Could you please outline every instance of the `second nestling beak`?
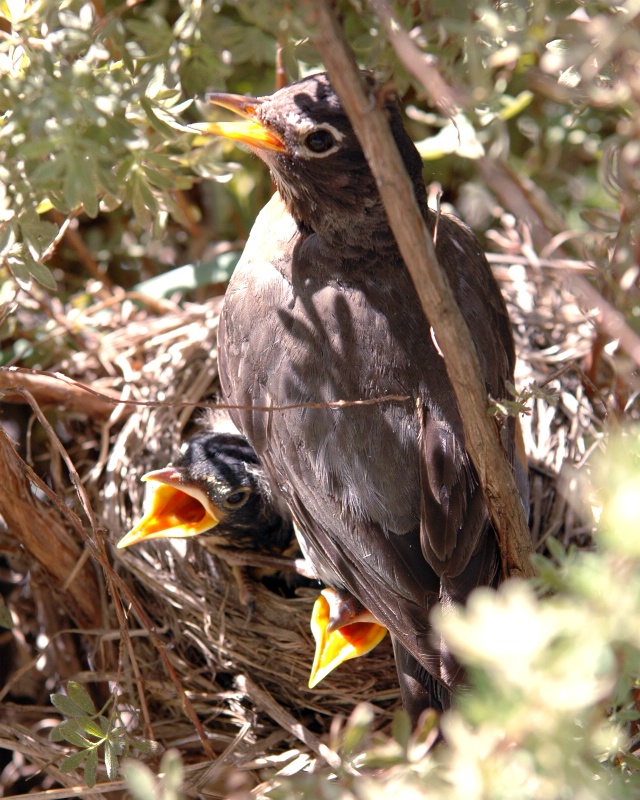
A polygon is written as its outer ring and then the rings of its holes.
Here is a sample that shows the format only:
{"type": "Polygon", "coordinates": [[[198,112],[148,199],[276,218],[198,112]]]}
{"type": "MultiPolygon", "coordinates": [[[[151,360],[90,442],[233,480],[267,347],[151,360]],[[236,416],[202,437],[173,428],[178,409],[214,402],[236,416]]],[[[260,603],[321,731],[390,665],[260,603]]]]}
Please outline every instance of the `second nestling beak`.
{"type": "Polygon", "coordinates": [[[118,542],[117,547],[121,549],[140,542],[156,538],[185,538],[199,535],[219,524],[224,517],[224,513],[208,499],[205,492],[200,488],[182,483],[180,472],[171,466],[144,474],[142,480],[155,484],[148,511],[142,519],[118,542]]]}
{"type": "Polygon", "coordinates": [[[316,600],[313,609],[311,619],[311,628],[316,644],[315,656],[308,684],[310,689],[314,687],[339,665],[346,661],[366,654],[378,645],[387,633],[387,629],[376,621],[369,611],[363,608],[352,595],[329,588],[323,590],[316,600]]]}
{"type": "Polygon", "coordinates": [[[194,123],[190,127],[200,132],[204,136],[198,137],[197,144],[201,143],[200,139],[212,135],[221,136],[247,145],[259,155],[261,151],[267,150],[282,153],[286,150],[285,145],[281,138],[275,131],[258,119],[257,111],[263,102],[260,98],[224,93],[211,93],[206,96],[207,101],[213,104],[229,110],[245,118],[242,122],[212,122],[194,123]]]}

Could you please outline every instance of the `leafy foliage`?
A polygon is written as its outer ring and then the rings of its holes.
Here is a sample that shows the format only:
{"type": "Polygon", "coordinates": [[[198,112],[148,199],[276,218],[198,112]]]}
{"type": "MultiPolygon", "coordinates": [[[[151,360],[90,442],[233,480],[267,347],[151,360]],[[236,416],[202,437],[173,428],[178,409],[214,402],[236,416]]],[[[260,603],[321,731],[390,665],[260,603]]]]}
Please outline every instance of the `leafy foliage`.
{"type": "Polygon", "coordinates": [[[65,758],[60,766],[61,772],[70,772],[83,768],[86,783],[90,788],[95,785],[101,747],[107,778],[114,781],[118,773],[120,758],[129,754],[131,750],[149,754],[158,752],[159,747],[157,743],[130,736],[123,724],[116,719],[114,715],[106,717],[103,710],[98,713],[90,696],[80,684],[70,681],[67,686],[67,694],[55,693],[51,695],[51,703],[68,718],[51,729],[50,741],[59,742],[65,741],[80,749],[75,753],[65,758]]]}
{"type": "Polygon", "coordinates": [[[169,750],[163,755],[160,765],[160,773],[164,776],[160,780],[143,764],[130,760],[126,761],[123,766],[123,771],[134,800],[174,800],[181,800],[185,795],[181,792],[184,771],[180,755],[174,750],[169,750]]]}
{"type": "MultiPolygon", "coordinates": [[[[192,151],[188,122],[203,115],[192,101],[214,87],[261,94],[273,91],[276,47],[292,79],[319,67],[319,61],[306,36],[313,30],[303,8],[285,14],[266,0],[241,0],[235,3],[183,2],[168,11],[162,2],[143,3],[129,10],[116,3],[66,2],[16,0],[0,4],[6,34],[0,41],[0,186],[0,252],[3,266],[24,283],[34,279],[53,289],[54,281],[44,264],[65,216],[79,216],[92,231],[103,269],[115,261],[136,262],[135,239],[149,247],[170,224],[190,231],[202,211],[180,197],[203,178],[228,180],[229,170],[219,157],[222,143],[192,151]],[[112,217],[113,236],[90,222],[105,215],[112,217]],[[130,229],[133,239],[128,251],[122,251],[122,235],[130,229]]],[[[633,243],[639,189],[637,148],[640,101],[635,72],[640,36],[629,7],[586,2],[577,9],[570,3],[431,4],[399,4],[394,11],[420,50],[437,56],[440,73],[458,89],[462,104],[454,121],[424,110],[424,90],[386,39],[370,6],[353,1],[340,3],[345,29],[361,65],[392,79],[400,95],[414,103],[412,130],[425,157],[440,156],[429,164],[430,175],[442,183],[472,220],[485,225],[487,213],[470,206],[478,188],[468,161],[484,154],[509,161],[511,169],[538,187],[537,203],[552,231],[587,230],[591,256],[601,267],[610,289],[623,288],[625,311],[639,307],[633,284],[633,243]],[[615,212],[618,201],[624,200],[624,220],[615,212]]],[[[214,223],[224,237],[231,233],[231,218],[239,213],[247,227],[268,192],[265,172],[251,161],[227,194],[204,189],[215,198],[214,223]]],[[[568,240],[576,253],[584,257],[586,250],[576,238],[568,240]]]]}

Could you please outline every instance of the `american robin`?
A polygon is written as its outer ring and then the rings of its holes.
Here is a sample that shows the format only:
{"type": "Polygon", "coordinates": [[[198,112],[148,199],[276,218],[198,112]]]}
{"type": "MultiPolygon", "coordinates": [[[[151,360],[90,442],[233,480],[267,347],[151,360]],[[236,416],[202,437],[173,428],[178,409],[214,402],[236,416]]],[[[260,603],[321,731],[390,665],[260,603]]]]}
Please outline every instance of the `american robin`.
{"type": "MultiPolygon", "coordinates": [[[[452,693],[464,680],[463,670],[431,628],[429,612],[439,605],[449,614],[478,585],[495,585],[502,579],[497,542],[474,466],[465,447],[465,435],[442,355],[391,232],[374,179],[345,112],[326,74],[315,74],[263,98],[214,93],[209,100],[244,117],[240,122],[199,124],[199,130],[243,142],[268,165],[278,191],[258,217],[226,293],[219,331],[219,359],[222,388],[235,422],[257,452],[274,491],[286,501],[295,522],[303,552],[326,585],[354,596],[392,636],[403,702],[415,724],[424,707],[448,708],[452,693]],[[407,399],[322,407],[337,400],[370,401],[392,395],[407,399]]],[[[436,246],[436,253],[475,341],[488,395],[503,399],[513,375],[515,356],[509,317],[498,286],[475,235],[457,219],[428,210],[421,158],[404,128],[397,102],[389,96],[382,100],[391,130],[436,246]]],[[[517,420],[509,417],[499,422],[502,441],[526,503],[526,467],[516,456],[517,420]]],[[[373,79],[366,78],[375,103],[373,79]]]]}
{"type": "MultiPolygon", "coordinates": [[[[219,415],[210,415],[203,428],[184,445],[180,457],[171,465],[142,476],[152,487],[148,512],[117,544],[119,549],[151,539],[199,537],[232,567],[242,602],[253,611],[253,595],[244,568],[250,566],[294,572],[313,578],[313,568],[302,560],[288,556],[294,536],[293,524],[285,506],[278,509],[258,458],[245,437],[230,429],[228,421],[219,415]]],[[[308,685],[312,688],[344,661],[367,653],[380,642],[386,632],[348,593],[325,589],[315,602],[310,622],[317,648],[308,685]]]]}

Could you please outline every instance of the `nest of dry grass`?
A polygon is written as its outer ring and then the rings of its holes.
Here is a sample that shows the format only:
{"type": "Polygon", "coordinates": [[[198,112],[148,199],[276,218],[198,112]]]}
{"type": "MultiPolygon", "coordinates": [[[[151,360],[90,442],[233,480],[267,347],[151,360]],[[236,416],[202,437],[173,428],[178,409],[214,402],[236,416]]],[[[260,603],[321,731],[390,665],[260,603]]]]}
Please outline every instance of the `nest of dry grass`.
{"type": "MultiPolygon", "coordinates": [[[[131,731],[179,749],[186,764],[189,797],[257,796],[270,773],[312,768],[316,758],[332,760],[325,742],[335,714],[347,715],[362,699],[374,703],[379,728],[388,725],[399,702],[391,649],[387,640],[368,656],[336,671],[313,691],[306,687],[314,650],[307,622],[318,589],[307,586],[291,589],[285,578],[255,583],[256,611],[249,619],[227,565],[195,541],[158,541],[119,552],[112,546],[141,515],[143,496],[142,473],[169,463],[206,405],[218,396],[216,338],[221,297],[202,303],[153,303],[122,294],[113,296],[94,286],[89,304],[81,311],[50,301],[49,341],[67,340],[67,354],[48,371],[64,377],[3,372],[5,433],[0,433],[0,457],[7,480],[0,507],[3,592],[15,626],[0,639],[3,686],[0,746],[10,753],[1,783],[8,794],[18,793],[38,769],[37,787],[82,785],[82,773],[62,773],[58,767],[68,749],[48,741],[47,733],[60,719],[47,698],[71,679],[85,684],[99,706],[111,695],[131,731]],[[128,402],[113,406],[108,397],[128,402]]],[[[582,469],[602,437],[603,412],[610,386],[595,387],[586,377],[594,335],[588,309],[578,307],[562,263],[540,266],[519,252],[496,260],[495,269],[510,305],[520,358],[517,377],[519,388],[535,382],[543,389],[529,401],[532,413],[523,419],[532,477],[531,522],[540,549],[550,535],[568,545],[591,547],[591,531],[570,503],[571,470],[582,469]]],[[[17,327],[28,330],[46,302],[39,298],[13,311],[17,327]]],[[[103,794],[121,784],[98,784],[103,794]]]]}

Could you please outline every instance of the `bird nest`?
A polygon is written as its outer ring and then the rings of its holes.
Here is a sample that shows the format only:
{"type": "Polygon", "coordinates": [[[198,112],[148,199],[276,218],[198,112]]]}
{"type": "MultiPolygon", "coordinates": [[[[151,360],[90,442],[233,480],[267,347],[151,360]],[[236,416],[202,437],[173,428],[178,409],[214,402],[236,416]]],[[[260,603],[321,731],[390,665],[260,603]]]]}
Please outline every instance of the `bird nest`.
{"type": "MultiPolygon", "coordinates": [[[[335,671],[311,691],[307,685],[314,648],[308,622],[318,587],[294,585],[283,575],[254,578],[255,611],[249,615],[226,563],[195,540],[158,540],[121,551],[112,546],[142,516],[143,488],[140,476],[172,460],[207,406],[218,398],[216,337],[222,298],[178,305],[125,295],[108,295],[96,285],[85,308],[65,308],[56,300],[31,300],[13,311],[16,331],[31,329],[48,301],[50,342],[66,337],[69,352],[49,369],[50,376],[10,371],[1,375],[5,417],[17,449],[1,434],[0,468],[9,481],[1,505],[0,545],[4,594],[14,625],[0,640],[3,681],[0,738],[9,755],[0,784],[15,794],[35,771],[43,770],[34,785],[81,786],[82,772],[62,772],[59,766],[70,750],[46,737],[60,718],[48,699],[71,679],[85,685],[98,707],[113,697],[109,714],[117,714],[131,733],[179,749],[185,762],[190,796],[225,797],[236,791],[260,793],[260,783],[279,771],[293,772],[332,758],[326,742],[335,715],[348,715],[360,700],[374,704],[377,727],[386,728],[400,702],[389,638],[367,656],[335,671]]],[[[583,467],[602,437],[603,397],[584,374],[595,338],[587,309],[580,308],[565,280],[563,264],[541,266],[515,256],[494,265],[510,307],[520,356],[517,378],[519,389],[537,382],[523,426],[531,468],[531,523],[540,549],[551,535],[568,545],[591,547],[591,533],[569,500],[574,470],[583,467]]],[[[117,787],[98,770],[99,787],[105,792],[117,787]]]]}

